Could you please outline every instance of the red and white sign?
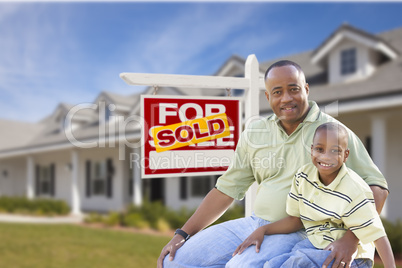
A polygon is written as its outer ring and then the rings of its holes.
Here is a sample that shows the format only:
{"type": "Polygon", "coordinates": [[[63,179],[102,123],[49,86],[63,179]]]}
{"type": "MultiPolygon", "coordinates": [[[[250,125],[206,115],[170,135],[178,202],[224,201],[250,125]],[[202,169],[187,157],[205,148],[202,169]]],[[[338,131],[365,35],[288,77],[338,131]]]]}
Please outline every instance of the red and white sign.
{"type": "Polygon", "coordinates": [[[147,96],[141,95],[142,133],[142,157],[143,161],[142,178],[181,176],[211,175],[222,174],[231,163],[241,130],[241,122],[240,99],[231,97],[203,97],[163,96],[147,96]]]}

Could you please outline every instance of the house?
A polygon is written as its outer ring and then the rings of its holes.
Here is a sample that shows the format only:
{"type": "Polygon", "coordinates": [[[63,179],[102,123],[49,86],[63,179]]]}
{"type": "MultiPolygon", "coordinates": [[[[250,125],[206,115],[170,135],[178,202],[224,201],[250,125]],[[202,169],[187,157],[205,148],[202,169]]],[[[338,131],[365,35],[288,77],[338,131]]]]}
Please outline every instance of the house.
{"type": "MultiPolygon", "coordinates": [[[[78,105],[60,104],[51,115],[35,124],[4,120],[0,120],[0,195],[8,195],[64,199],[72,208],[73,213],[95,210],[103,211],[124,209],[129,203],[140,204],[144,197],[150,201],[161,200],[166,205],[176,209],[185,206],[193,208],[197,206],[208,191],[214,186],[217,176],[164,178],[140,180],[140,152],[139,95],[122,96],[111,92],[101,92],[92,104],[78,105]]],[[[300,64],[305,72],[307,81],[310,85],[310,99],[316,101],[322,109],[334,116],[354,131],[366,146],[374,161],[387,178],[391,192],[382,215],[391,220],[402,218],[402,211],[398,207],[402,202],[402,197],[396,193],[402,192],[402,181],[398,178],[402,171],[402,144],[399,140],[402,134],[402,27],[379,34],[368,33],[344,23],[331,34],[320,46],[310,51],[284,57],[300,64]]],[[[228,59],[214,75],[221,76],[244,76],[245,59],[235,55],[228,59]]],[[[158,95],[226,95],[225,89],[203,89],[187,91],[179,88],[164,87],[157,90],[158,95]]],[[[263,92],[260,92],[260,115],[268,115],[272,112],[263,92]]],[[[260,63],[260,76],[262,77],[267,67],[279,58],[260,63]]],[[[231,89],[232,96],[243,96],[243,89],[231,89]]],[[[150,87],[142,94],[153,94],[154,88],[150,87]]]]}

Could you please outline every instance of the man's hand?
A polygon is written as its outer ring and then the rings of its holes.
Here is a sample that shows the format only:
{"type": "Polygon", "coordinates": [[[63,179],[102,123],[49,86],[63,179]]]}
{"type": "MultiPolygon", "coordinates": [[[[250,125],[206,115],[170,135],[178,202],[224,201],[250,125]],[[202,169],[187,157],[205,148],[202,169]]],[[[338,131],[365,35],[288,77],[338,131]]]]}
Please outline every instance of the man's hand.
{"type": "Polygon", "coordinates": [[[323,264],[322,268],[326,268],[333,259],[334,261],[332,268],[341,268],[350,267],[350,266],[354,259],[354,254],[357,250],[357,246],[359,241],[355,235],[349,230],[348,230],[342,238],[333,242],[324,249],[332,251],[323,264]]]}
{"type": "Polygon", "coordinates": [[[171,262],[174,258],[176,252],[185,242],[184,238],[183,237],[179,235],[175,235],[171,240],[162,250],[157,262],[157,266],[158,268],[162,268],[163,266],[163,261],[167,254],[168,255],[170,252],[169,259],[171,262]]]}
{"type": "Polygon", "coordinates": [[[257,253],[259,252],[261,244],[262,244],[264,237],[264,232],[265,232],[263,228],[258,228],[237,247],[232,256],[235,256],[236,254],[240,254],[239,255],[247,248],[252,245],[256,245],[256,249],[255,249],[257,253]]]}

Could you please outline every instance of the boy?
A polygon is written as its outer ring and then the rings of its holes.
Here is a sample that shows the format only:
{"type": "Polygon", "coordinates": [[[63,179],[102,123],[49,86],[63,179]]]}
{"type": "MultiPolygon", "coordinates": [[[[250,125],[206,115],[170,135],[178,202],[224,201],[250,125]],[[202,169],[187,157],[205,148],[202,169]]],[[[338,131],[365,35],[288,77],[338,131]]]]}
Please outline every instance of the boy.
{"type": "Polygon", "coordinates": [[[295,245],[292,252],[275,257],[265,263],[264,268],[275,267],[321,267],[330,252],[326,248],[332,242],[342,237],[349,228],[360,240],[356,254],[355,260],[351,263],[340,262],[340,267],[371,267],[374,253],[369,243],[373,241],[386,268],[396,267],[391,248],[379,216],[375,209],[373,194],[367,184],[354,172],[346,167],[345,163],[349,154],[347,147],[348,141],[348,135],[346,129],[339,124],[330,122],[320,125],[316,130],[311,148],[311,155],[312,163],[300,168],[294,178],[291,190],[288,196],[286,210],[289,216],[274,223],[268,224],[259,228],[250,235],[242,244],[238,246],[233,255],[240,254],[249,246],[255,244],[257,253],[265,235],[289,233],[305,228],[308,238],[295,245]]]}

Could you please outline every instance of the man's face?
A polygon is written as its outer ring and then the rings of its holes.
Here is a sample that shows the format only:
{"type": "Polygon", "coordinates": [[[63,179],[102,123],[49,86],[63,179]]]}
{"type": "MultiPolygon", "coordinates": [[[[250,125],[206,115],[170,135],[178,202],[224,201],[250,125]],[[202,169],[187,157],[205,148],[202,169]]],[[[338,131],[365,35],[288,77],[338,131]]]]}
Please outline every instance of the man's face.
{"type": "Polygon", "coordinates": [[[305,80],[304,74],[300,72],[293,66],[283,66],[274,68],[269,72],[265,80],[266,91],[265,93],[268,100],[273,111],[281,121],[283,125],[295,125],[301,123],[307,114],[309,108],[308,103],[308,97],[309,87],[305,80]]]}
{"type": "Polygon", "coordinates": [[[346,160],[349,154],[349,150],[347,148],[347,136],[342,133],[335,130],[318,130],[314,138],[313,143],[311,147],[311,156],[312,162],[317,168],[320,174],[320,178],[331,181],[335,178],[338,172],[342,165],[346,160]]]}

